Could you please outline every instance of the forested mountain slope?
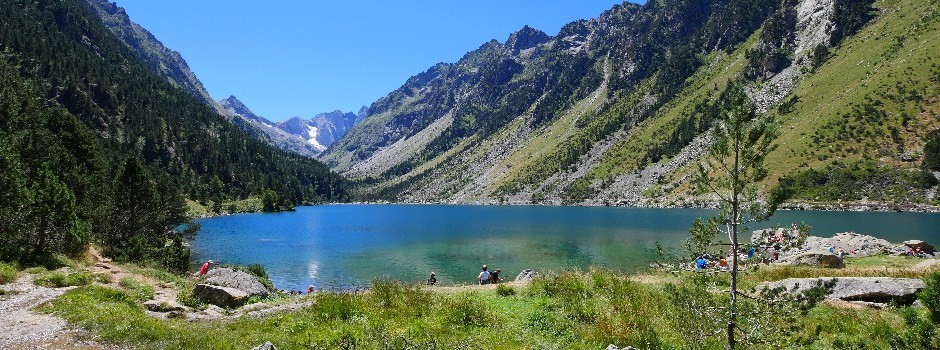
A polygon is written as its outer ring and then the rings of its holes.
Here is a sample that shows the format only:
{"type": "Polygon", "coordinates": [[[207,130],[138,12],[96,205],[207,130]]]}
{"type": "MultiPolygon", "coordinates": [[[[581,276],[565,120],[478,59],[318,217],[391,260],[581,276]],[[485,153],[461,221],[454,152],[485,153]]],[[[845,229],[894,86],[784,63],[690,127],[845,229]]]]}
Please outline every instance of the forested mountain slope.
{"type": "Polygon", "coordinates": [[[814,0],[770,1],[688,0],[680,1],[650,1],[642,6],[624,2],[594,19],[568,23],[555,38],[528,27],[512,34],[505,43],[490,41],[453,64],[440,64],[408,80],[402,87],[371,105],[369,116],[321,156],[332,168],[359,179],[374,198],[418,202],[486,202],[668,206],[705,205],[708,199],[695,196],[688,180],[691,167],[709,141],[706,136],[718,102],[730,81],[743,81],[760,109],[778,116],[784,131],[771,158],[768,191],[784,179],[782,189],[795,199],[813,201],[878,201],[927,203],[933,200],[933,179],[922,167],[923,146],[929,132],[936,129],[937,65],[938,5],[931,1],[814,0]]]}
{"type": "Polygon", "coordinates": [[[134,246],[106,246],[133,259],[164,245],[168,228],[186,219],[182,214],[184,197],[204,201],[244,198],[268,192],[282,205],[346,200],[346,182],[316,160],[280,151],[245,134],[203,101],[155,74],[101,23],[79,0],[57,1],[30,1],[4,0],[0,4],[0,62],[3,82],[2,107],[3,129],[0,135],[4,182],[2,210],[23,217],[23,221],[4,220],[3,237],[9,240],[32,239],[34,244],[3,242],[3,255],[33,255],[29,250],[44,251],[52,239],[86,241],[91,232],[102,235],[98,240],[107,242],[133,230],[126,240],[111,241],[134,246]],[[59,213],[52,215],[29,214],[33,211],[59,213]],[[38,221],[30,219],[33,215],[47,219],[38,221]],[[46,198],[49,206],[37,204],[46,198]]]}

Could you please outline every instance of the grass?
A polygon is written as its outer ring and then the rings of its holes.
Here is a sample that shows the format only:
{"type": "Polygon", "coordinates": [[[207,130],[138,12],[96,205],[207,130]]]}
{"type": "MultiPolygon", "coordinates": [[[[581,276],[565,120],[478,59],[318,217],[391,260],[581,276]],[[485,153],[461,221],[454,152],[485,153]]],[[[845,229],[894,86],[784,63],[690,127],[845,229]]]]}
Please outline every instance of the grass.
{"type": "Polygon", "coordinates": [[[143,302],[153,298],[155,292],[154,288],[145,282],[139,279],[131,277],[127,277],[119,280],[119,285],[126,290],[129,297],[138,302],[143,302]]]}
{"type": "MultiPolygon", "coordinates": [[[[177,319],[161,319],[147,316],[140,304],[138,281],[121,280],[122,290],[87,285],[73,290],[42,309],[94,332],[101,341],[138,348],[242,348],[270,341],[280,348],[469,348],[495,349],[532,348],[599,349],[611,344],[654,349],[715,349],[723,347],[721,308],[727,300],[725,281],[720,277],[709,281],[693,273],[653,278],[645,274],[645,283],[636,282],[634,277],[601,269],[549,275],[532,281],[529,285],[491,289],[467,289],[454,292],[437,292],[432,288],[384,280],[373,281],[369,292],[321,293],[313,296],[313,303],[301,310],[279,313],[265,317],[193,322],[177,319]]],[[[742,316],[747,322],[760,323],[765,330],[772,330],[770,343],[749,345],[756,349],[794,346],[814,349],[889,348],[912,329],[905,321],[905,308],[849,310],[822,303],[794,315],[783,312],[760,317],[742,316]]],[[[799,274],[789,269],[770,269],[764,276],[780,277],[799,274]]],[[[744,299],[741,308],[757,313],[767,307],[744,299]]],[[[803,275],[817,275],[823,272],[809,269],[803,275]]],[[[752,280],[762,272],[745,275],[752,280]]]]}
{"type": "Polygon", "coordinates": [[[15,281],[17,277],[18,269],[15,265],[6,263],[0,262],[0,284],[6,284],[11,283],[15,281]]]}
{"type": "Polygon", "coordinates": [[[91,273],[82,271],[76,272],[68,272],[57,270],[43,272],[36,276],[33,281],[37,285],[52,288],[59,288],[73,286],[81,286],[90,284],[96,279],[95,275],[91,273]]]}

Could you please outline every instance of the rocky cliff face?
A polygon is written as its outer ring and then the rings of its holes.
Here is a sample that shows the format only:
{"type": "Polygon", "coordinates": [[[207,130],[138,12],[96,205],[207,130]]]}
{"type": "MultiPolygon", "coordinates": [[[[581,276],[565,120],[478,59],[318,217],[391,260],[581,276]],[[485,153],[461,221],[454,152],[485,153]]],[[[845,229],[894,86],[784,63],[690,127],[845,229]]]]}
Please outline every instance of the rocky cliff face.
{"type": "Polygon", "coordinates": [[[709,200],[690,195],[692,169],[710,141],[706,135],[723,92],[731,79],[744,82],[760,110],[775,114],[784,124],[781,144],[772,156],[770,183],[813,166],[826,166],[836,160],[863,161],[865,152],[889,156],[877,161],[884,166],[916,169],[917,161],[902,154],[923,145],[924,133],[938,126],[930,112],[935,104],[929,98],[913,99],[891,106],[863,102],[881,99],[857,65],[904,67],[899,70],[867,70],[888,86],[916,89],[921,97],[938,96],[924,75],[899,73],[906,69],[927,74],[938,61],[925,46],[902,40],[908,34],[891,29],[868,33],[874,14],[881,13],[874,23],[887,23],[936,36],[936,26],[923,26],[904,18],[916,12],[935,13],[938,9],[925,0],[903,9],[886,3],[878,12],[869,0],[690,0],[686,1],[650,1],[641,6],[624,2],[595,18],[566,24],[554,38],[528,26],[510,35],[506,42],[489,41],[454,63],[440,63],[409,79],[399,88],[371,105],[369,115],[320,156],[322,160],[347,176],[368,178],[375,185],[368,190],[375,199],[411,202],[584,204],[591,205],[702,206],[709,200]],[[873,123],[862,115],[880,108],[887,116],[905,109],[921,110],[916,127],[873,123]],[[877,35],[895,36],[903,48],[868,40],[877,35]],[[848,125],[870,133],[846,139],[848,125]],[[839,141],[839,147],[809,147],[808,137],[815,144],[839,141]],[[895,137],[871,129],[893,128],[895,137]]]}

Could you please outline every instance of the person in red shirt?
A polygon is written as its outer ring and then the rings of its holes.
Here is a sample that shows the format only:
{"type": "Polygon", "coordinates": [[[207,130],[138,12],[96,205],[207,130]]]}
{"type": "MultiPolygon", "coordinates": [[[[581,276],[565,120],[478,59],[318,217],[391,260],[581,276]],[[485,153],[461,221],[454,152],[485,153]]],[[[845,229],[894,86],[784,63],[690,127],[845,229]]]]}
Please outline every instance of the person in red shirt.
{"type": "Polygon", "coordinates": [[[310,285],[307,291],[308,294],[310,294],[314,293],[314,286],[312,285],[310,285]]]}
{"type": "Polygon", "coordinates": [[[213,261],[212,260],[208,260],[207,262],[203,264],[198,272],[198,275],[201,276],[206,274],[213,263],[213,261]]]}

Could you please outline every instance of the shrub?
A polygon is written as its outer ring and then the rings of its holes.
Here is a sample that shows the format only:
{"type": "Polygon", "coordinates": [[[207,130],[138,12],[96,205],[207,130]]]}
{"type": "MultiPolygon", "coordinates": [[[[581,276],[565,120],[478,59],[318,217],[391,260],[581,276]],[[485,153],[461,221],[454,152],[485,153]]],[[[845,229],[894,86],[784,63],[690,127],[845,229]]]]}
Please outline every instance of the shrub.
{"type": "Polygon", "coordinates": [[[60,271],[49,271],[41,274],[34,279],[34,283],[41,286],[53,288],[59,288],[71,286],[81,286],[89,284],[94,280],[94,276],[92,274],[85,272],[76,272],[68,273],[60,271]]]}
{"type": "Polygon", "coordinates": [[[940,324],[940,272],[937,272],[925,278],[925,288],[920,292],[918,296],[930,312],[930,319],[935,323],[940,324]]]}
{"type": "Polygon", "coordinates": [[[503,284],[499,284],[496,289],[496,293],[501,296],[511,296],[516,294],[516,292],[514,288],[510,286],[503,284]]]}
{"type": "Polygon", "coordinates": [[[470,292],[452,296],[443,303],[443,310],[441,311],[447,324],[462,327],[483,326],[489,323],[492,317],[485,304],[479,301],[478,293],[470,292]]]}
{"type": "Polygon", "coordinates": [[[17,276],[17,268],[10,264],[4,263],[0,263],[0,284],[5,284],[10,283],[15,281],[17,276]]]}

